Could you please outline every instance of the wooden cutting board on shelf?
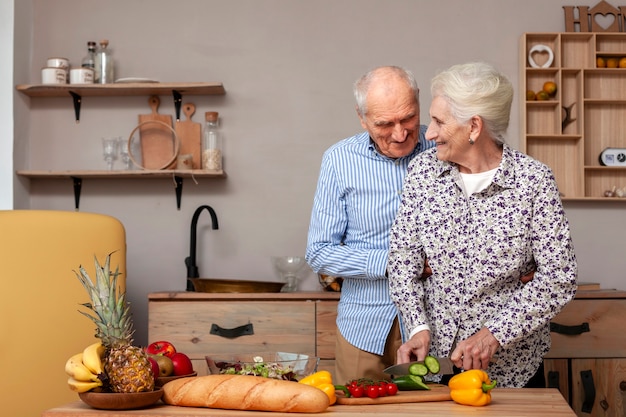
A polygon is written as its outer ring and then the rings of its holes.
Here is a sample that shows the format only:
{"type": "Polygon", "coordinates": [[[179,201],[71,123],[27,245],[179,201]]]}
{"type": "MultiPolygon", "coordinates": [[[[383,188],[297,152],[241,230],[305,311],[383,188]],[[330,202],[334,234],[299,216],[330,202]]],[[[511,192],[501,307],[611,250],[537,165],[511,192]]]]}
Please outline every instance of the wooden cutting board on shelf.
{"type": "Polygon", "coordinates": [[[149,99],[149,104],[152,111],[151,114],[139,115],[139,131],[141,148],[142,166],[146,169],[155,169],[174,168],[176,164],[175,159],[175,142],[174,131],[172,127],[172,115],[158,114],[158,108],[160,104],[160,100],[158,96],[151,96],[149,99]],[[174,158],[174,162],[166,167],[165,165],[174,158]]]}
{"type": "Polygon", "coordinates": [[[444,401],[450,401],[451,399],[449,386],[438,384],[430,384],[431,390],[398,391],[397,395],[381,397],[373,399],[368,397],[352,398],[347,398],[339,395],[337,399],[337,404],[348,405],[367,405],[382,404],[405,403],[421,402],[444,401]]]}
{"type": "Polygon", "coordinates": [[[192,169],[201,169],[201,141],[202,127],[200,123],[194,122],[191,120],[196,109],[195,105],[191,103],[183,104],[183,111],[186,117],[186,120],[181,120],[176,122],[176,133],[180,142],[180,148],[179,155],[192,155],[192,169]]]}

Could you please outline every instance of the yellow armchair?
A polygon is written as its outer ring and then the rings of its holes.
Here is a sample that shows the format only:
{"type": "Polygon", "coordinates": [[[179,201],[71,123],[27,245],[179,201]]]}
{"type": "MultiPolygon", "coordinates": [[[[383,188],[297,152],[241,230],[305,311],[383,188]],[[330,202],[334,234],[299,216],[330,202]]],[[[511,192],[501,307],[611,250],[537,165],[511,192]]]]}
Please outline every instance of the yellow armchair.
{"type": "Polygon", "coordinates": [[[0,303],[0,389],[3,415],[15,417],[38,417],[44,410],[69,402],[78,400],[77,394],[69,390],[64,370],[65,360],[95,341],[95,324],[78,312],[89,298],[74,273],[82,264],[90,275],[95,278],[94,255],[102,263],[110,252],[112,269],[119,265],[121,285],[125,286],[126,268],[126,245],[125,230],[120,221],[110,216],[92,213],[36,210],[0,210],[0,283],[4,289],[0,303]]]}

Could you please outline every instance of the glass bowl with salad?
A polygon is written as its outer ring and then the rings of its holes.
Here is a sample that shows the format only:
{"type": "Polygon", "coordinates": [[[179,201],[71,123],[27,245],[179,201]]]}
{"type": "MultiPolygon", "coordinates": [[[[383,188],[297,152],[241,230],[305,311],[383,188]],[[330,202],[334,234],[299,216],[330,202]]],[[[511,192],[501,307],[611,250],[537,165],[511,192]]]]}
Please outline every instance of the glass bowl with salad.
{"type": "Polygon", "coordinates": [[[250,375],[259,376],[269,378],[293,381],[297,381],[312,373],[316,372],[319,361],[318,357],[301,354],[284,352],[264,352],[252,354],[237,354],[233,355],[223,354],[218,354],[208,355],[205,357],[209,374],[227,374],[250,375]]]}

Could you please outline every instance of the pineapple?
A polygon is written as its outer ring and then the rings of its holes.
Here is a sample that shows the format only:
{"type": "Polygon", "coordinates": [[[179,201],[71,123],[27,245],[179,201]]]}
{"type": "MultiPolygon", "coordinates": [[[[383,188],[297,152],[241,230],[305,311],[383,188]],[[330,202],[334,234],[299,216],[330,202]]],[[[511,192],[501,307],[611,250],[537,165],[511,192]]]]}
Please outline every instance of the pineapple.
{"type": "Polygon", "coordinates": [[[117,278],[120,273],[118,267],[115,272],[110,272],[110,253],[106,259],[104,266],[100,265],[95,257],[96,280],[95,285],[83,267],[79,268],[80,273],[75,272],[90,298],[90,302],[82,305],[92,312],[79,312],[91,319],[96,325],[96,336],[107,349],[103,360],[105,372],[111,391],[121,393],[129,393],[150,391],[154,389],[155,381],[150,362],[146,353],[142,348],[132,345],[133,325],[129,305],[126,301],[126,294],[117,291],[117,278]]]}

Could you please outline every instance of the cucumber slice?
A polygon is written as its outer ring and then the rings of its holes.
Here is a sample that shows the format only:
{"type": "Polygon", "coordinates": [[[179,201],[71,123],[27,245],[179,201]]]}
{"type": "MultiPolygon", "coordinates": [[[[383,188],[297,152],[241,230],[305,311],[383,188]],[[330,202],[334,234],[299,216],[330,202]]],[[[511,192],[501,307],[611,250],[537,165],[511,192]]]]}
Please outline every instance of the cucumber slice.
{"type": "Polygon", "coordinates": [[[440,364],[437,358],[434,357],[429,355],[425,358],[424,363],[430,373],[434,374],[438,374],[440,370],[440,364]]]}
{"type": "Polygon", "coordinates": [[[429,369],[425,363],[415,363],[411,364],[408,370],[410,375],[420,376],[421,377],[427,375],[429,371],[429,369]]]}

